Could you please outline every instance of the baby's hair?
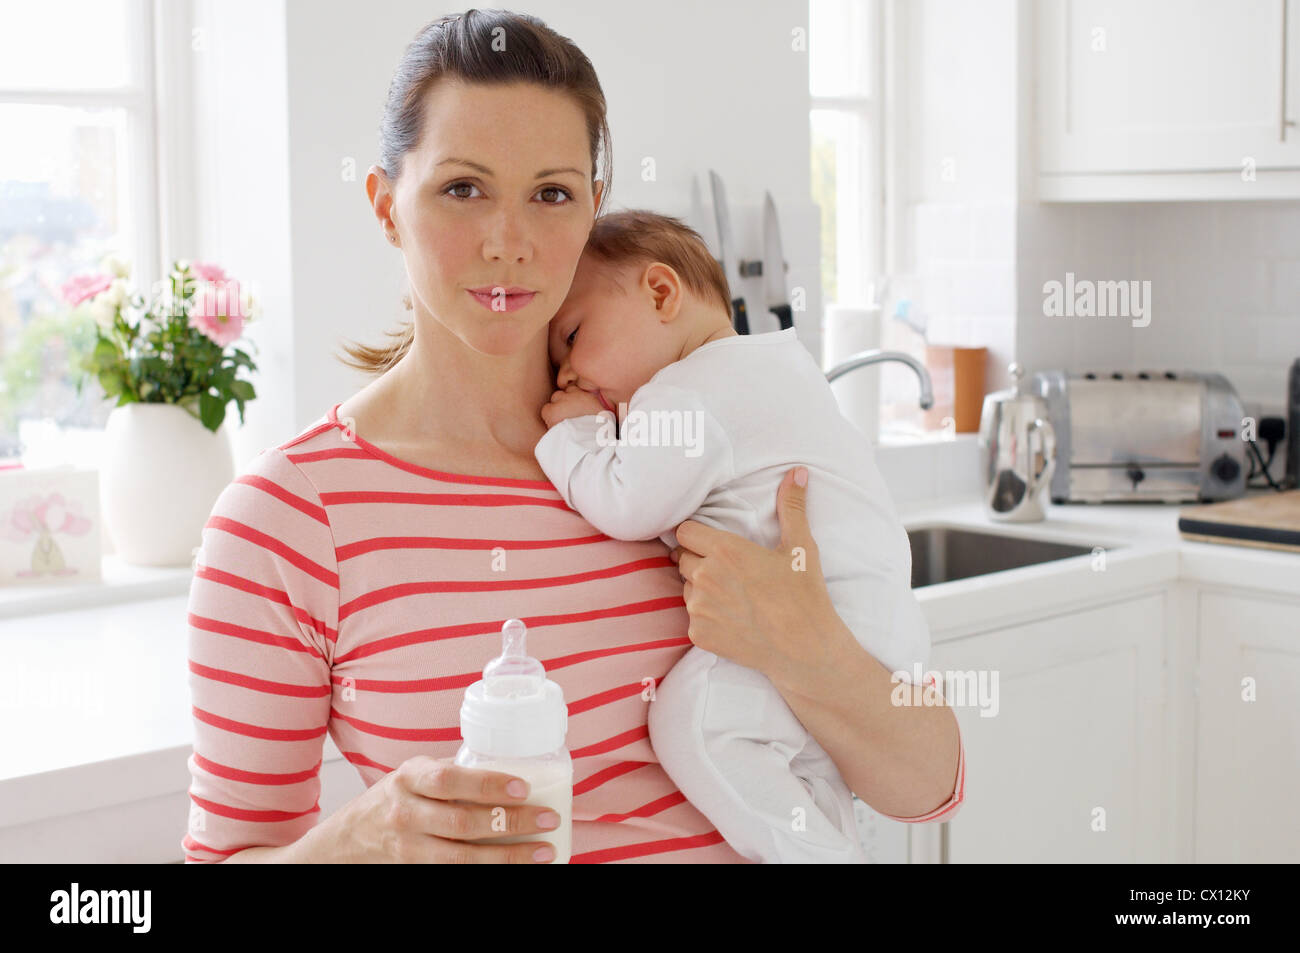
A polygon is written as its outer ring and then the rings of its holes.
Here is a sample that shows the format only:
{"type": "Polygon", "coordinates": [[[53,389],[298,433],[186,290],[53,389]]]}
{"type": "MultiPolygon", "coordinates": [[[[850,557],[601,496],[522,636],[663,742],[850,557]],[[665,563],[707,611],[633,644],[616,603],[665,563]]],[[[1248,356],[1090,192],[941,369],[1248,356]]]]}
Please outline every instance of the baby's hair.
{"type": "Polygon", "coordinates": [[[711,254],[699,233],[676,218],[642,209],[631,209],[603,214],[596,218],[584,250],[599,262],[619,267],[634,264],[661,262],[673,268],[688,288],[701,298],[714,300],[729,316],[731,312],[731,297],[727,280],[719,263],[711,254]]]}

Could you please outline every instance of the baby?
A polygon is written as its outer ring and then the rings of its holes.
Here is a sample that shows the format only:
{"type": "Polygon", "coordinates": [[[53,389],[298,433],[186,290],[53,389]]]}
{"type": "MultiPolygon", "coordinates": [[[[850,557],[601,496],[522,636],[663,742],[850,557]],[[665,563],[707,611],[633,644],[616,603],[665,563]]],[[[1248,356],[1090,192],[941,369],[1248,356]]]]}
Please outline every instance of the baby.
{"type": "MultiPolygon", "coordinates": [[[[910,586],[911,549],[866,439],[841,413],[822,371],[792,330],[741,336],[732,329],[728,282],[698,234],[677,219],[637,209],[598,217],[576,271],[571,290],[549,328],[549,348],[559,388],[540,412],[549,429],[535,448],[536,459],[567,503],[607,536],[625,540],[660,539],[675,548],[675,527],[687,518],[735,533],[771,549],[780,543],[776,488],[790,468],[802,464],[810,470],[807,516],[834,607],[862,646],[890,672],[926,668],[930,632],[910,586]]],[[[831,758],[809,734],[765,675],[693,645],[658,685],[647,717],[652,746],[669,777],[740,855],[757,862],[866,863],[854,822],[852,795],[831,758]]]]}

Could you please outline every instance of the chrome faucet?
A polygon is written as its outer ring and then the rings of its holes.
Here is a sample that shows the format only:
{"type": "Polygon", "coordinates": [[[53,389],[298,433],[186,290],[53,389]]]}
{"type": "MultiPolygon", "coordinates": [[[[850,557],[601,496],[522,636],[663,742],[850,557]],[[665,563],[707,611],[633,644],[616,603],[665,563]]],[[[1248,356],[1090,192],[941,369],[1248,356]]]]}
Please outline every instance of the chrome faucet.
{"type": "Polygon", "coordinates": [[[921,362],[911,355],[900,351],[887,351],[879,349],[871,349],[852,355],[826,372],[826,378],[828,383],[858,368],[881,362],[896,361],[906,364],[913,369],[919,378],[920,386],[919,404],[922,410],[930,409],[934,402],[930,375],[921,362]]]}

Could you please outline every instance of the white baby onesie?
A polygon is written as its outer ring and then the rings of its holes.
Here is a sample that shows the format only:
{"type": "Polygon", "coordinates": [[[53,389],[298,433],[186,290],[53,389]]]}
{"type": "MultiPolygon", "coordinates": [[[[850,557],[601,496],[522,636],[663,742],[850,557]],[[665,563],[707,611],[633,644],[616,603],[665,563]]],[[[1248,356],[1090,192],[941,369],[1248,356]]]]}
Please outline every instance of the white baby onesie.
{"type": "MultiPolygon", "coordinates": [[[[610,411],[564,420],[548,431],[534,450],[541,467],[568,504],[600,532],[625,541],[659,538],[675,548],[675,527],[687,518],[741,535],[770,549],[780,543],[776,490],[789,468],[803,464],[810,472],[807,515],[833,605],[862,646],[888,670],[910,682],[914,666],[924,671],[930,651],[930,631],[910,586],[911,548],[865,436],[842,415],[821,369],[791,329],[712,340],[657,373],[633,394],[620,429],[610,411]]],[[[740,855],[757,862],[866,863],[856,832],[851,793],[829,755],[805,729],[769,680],[762,674],[693,645],[657,686],[647,717],[652,746],[669,777],[740,855]]]]}

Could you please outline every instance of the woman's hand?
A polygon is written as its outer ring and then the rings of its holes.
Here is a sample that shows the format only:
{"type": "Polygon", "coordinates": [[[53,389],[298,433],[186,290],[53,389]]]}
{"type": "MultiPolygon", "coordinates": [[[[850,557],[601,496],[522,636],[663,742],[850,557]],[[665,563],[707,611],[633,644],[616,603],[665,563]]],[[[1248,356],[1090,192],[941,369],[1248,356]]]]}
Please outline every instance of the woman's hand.
{"type": "Polygon", "coordinates": [[[792,468],[778,489],[777,507],[782,536],[778,549],[770,550],[736,534],[687,519],[675,531],[679,545],[671,554],[685,580],[684,597],[690,616],[689,637],[695,645],[761,672],[775,683],[806,685],[833,664],[836,646],[829,643],[827,633],[843,632],[826,587],[817,547],[807,523],[806,488],[792,479],[801,470],[806,484],[806,467],[792,468]]]}
{"type": "Polygon", "coordinates": [[[468,768],[426,756],[411,757],[324,822],[335,826],[336,861],[368,863],[427,863],[462,864],[502,863],[523,864],[544,863],[554,859],[554,848],[540,840],[514,844],[471,844],[466,841],[484,838],[531,835],[544,829],[538,823],[539,815],[551,811],[543,805],[522,805],[528,793],[516,797],[507,791],[507,783],[519,779],[507,773],[468,768]],[[506,829],[494,830],[492,824],[499,811],[506,829]],[[552,852],[544,861],[533,857],[540,847],[552,852]]]}
{"type": "Polygon", "coordinates": [[[554,391],[548,403],[541,408],[541,416],[549,429],[561,421],[568,418],[598,414],[606,410],[595,395],[578,388],[575,384],[570,384],[564,389],[554,391]]]}

